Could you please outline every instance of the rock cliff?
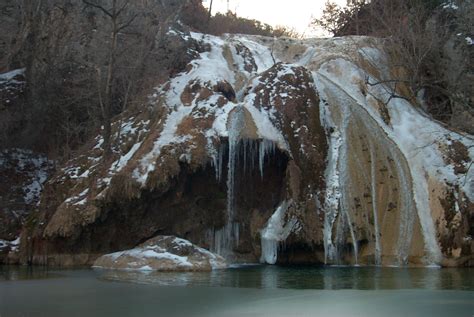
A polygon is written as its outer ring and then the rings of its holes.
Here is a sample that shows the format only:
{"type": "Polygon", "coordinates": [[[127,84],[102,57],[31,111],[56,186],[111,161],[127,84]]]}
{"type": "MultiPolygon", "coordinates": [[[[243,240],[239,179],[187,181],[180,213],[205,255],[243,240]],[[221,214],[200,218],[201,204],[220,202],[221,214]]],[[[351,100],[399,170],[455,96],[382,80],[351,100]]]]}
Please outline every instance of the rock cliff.
{"type": "Polygon", "coordinates": [[[230,35],[218,37],[169,31],[183,39],[199,43],[199,52],[183,71],[150,93],[148,103],[117,117],[113,125],[113,155],[106,160],[102,155],[103,138],[98,134],[79,156],[65,164],[46,185],[33,226],[25,227],[21,239],[21,253],[23,263],[55,265],[87,265],[103,254],[132,248],[157,235],[176,235],[219,254],[231,261],[263,261],[269,263],[310,263],[398,265],[472,265],[474,261],[474,170],[471,166],[474,155],[474,136],[450,130],[424,115],[402,84],[389,82],[391,69],[378,41],[367,37],[298,40],[230,35]]]}

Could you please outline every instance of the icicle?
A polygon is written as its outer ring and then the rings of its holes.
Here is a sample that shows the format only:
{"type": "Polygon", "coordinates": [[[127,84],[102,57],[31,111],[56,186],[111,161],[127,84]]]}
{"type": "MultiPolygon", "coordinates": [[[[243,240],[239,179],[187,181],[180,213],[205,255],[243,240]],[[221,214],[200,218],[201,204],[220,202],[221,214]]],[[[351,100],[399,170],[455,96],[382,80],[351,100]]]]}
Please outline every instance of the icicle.
{"type": "Polygon", "coordinates": [[[263,180],[263,170],[265,154],[265,140],[262,140],[259,145],[259,168],[261,177],[263,180]]]}
{"type": "Polygon", "coordinates": [[[249,146],[250,142],[248,139],[244,139],[246,140],[243,140],[243,158],[244,162],[243,160],[244,173],[243,174],[247,173],[246,172],[247,158],[247,147],[249,146]]]}
{"type": "Polygon", "coordinates": [[[269,154],[274,154],[275,148],[275,143],[272,141],[264,139],[260,141],[259,146],[259,168],[261,177],[263,180],[263,173],[265,158],[269,154]]]}
{"type": "MultiPolygon", "coordinates": [[[[241,106],[237,106],[230,114],[228,118],[228,154],[227,177],[226,186],[227,184],[227,198],[226,223],[224,227],[214,232],[214,244],[213,251],[229,259],[232,257],[232,249],[239,244],[239,225],[235,219],[235,188],[237,168],[243,165],[244,169],[242,175],[245,175],[247,169],[254,169],[257,158],[259,160],[258,164],[261,176],[263,179],[263,169],[265,161],[265,157],[275,152],[275,142],[266,140],[259,141],[248,139],[242,139],[243,131],[246,127],[245,122],[245,109],[241,106]]],[[[222,172],[223,150],[223,146],[219,147],[218,170],[219,180],[222,172]]]]}
{"type": "Polygon", "coordinates": [[[213,154],[212,157],[212,164],[214,168],[215,172],[215,176],[218,183],[219,181],[219,167],[218,156],[215,154],[213,154]]]}
{"type": "MultiPolygon", "coordinates": [[[[235,221],[235,200],[235,178],[239,152],[239,143],[241,140],[241,136],[242,130],[245,126],[244,109],[240,106],[238,106],[229,118],[229,123],[228,156],[227,187],[227,220],[225,226],[221,229],[216,231],[214,240],[215,248],[213,251],[227,258],[231,257],[233,247],[237,245],[239,240],[239,225],[235,221]]],[[[221,150],[219,155],[223,157],[221,150]]]]}
{"type": "Polygon", "coordinates": [[[238,154],[238,144],[240,136],[242,122],[241,122],[243,114],[241,107],[237,107],[235,113],[231,119],[231,123],[229,131],[229,154],[228,163],[227,186],[227,211],[228,221],[229,225],[233,220],[234,214],[234,196],[235,174],[236,163],[238,154]]]}
{"type": "Polygon", "coordinates": [[[252,141],[251,144],[250,157],[251,155],[251,167],[254,168],[255,168],[255,162],[258,152],[257,154],[258,148],[258,141],[252,141]]]}
{"type": "Polygon", "coordinates": [[[218,156],[218,181],[220,182],[222,178],[222,172],[223,160],[224,152],[225,148],[221,145],[219,145],[218,156]]]}

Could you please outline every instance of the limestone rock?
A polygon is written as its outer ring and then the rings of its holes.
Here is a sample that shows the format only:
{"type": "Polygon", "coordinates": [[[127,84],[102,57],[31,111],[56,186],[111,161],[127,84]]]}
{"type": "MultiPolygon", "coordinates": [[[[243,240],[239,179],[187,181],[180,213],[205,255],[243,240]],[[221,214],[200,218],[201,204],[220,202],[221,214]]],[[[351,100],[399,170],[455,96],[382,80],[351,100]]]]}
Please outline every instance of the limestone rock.
{"type": "Polygon", "coordinates": [[[225,259],[202,248],[196,246],[186,240],[171,236],[157,236],[132,249],[104,255],[98,258],[94,263],[93,268],[117,269],[138,270],[175,271],[210,271],[214,269],[222,269],[227,267],[225,259]]]}
{"type": "MultiPolygon", "coordinates": [[[[425,265],[429,264],[470,265],[474,258],[472,234],[472,202],[474,198],[474,169],[470,168],[474,154],[472,136],[450,131],[424,115],[405,99],[390,98],[391,87],[368,84],[385,80],[391,71],[377,39],[361,37],[297,40],[274,40],[256,36],[213,36],[191,32],[182,39],[190,39],[206,48],[179,73],[150,93],[148,104],[123,113],[113,121],[112,156],[104,161],[101,134],[92,140],[78,156],[66,163],[46,185],[34,226],[24,229],[21,249],[23,262],[51,265],[89,265],[101,254],[133,248],[142,241],[158,234],[179,236],[222,255],[224,246],[236,261],[256,262],[265,250],[271,263],[318,263],[404,265],[425,265]],[[276,212],[283,202],[288,202],[284,211],[276,212]]],[[[131,254],[124,254],[123,263],[130,263],[131,254]]],[[[136,267],[147,266],[142,260],[136,267]]]]}

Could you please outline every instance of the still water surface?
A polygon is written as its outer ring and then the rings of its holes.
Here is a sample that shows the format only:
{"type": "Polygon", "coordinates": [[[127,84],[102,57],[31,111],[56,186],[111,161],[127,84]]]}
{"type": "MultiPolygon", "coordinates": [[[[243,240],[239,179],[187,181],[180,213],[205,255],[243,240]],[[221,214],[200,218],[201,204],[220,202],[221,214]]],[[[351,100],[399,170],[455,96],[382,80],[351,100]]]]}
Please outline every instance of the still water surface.
{"type": "Polygon", "coordinates": [[[244,266],[210,273],[175,273],[75,270],[48,270],[36,268],[0,267],[0,317],[15,316],[463,316],[474,317],[474,269],[396,268],[354,267],[302,267],[244,266]]]}

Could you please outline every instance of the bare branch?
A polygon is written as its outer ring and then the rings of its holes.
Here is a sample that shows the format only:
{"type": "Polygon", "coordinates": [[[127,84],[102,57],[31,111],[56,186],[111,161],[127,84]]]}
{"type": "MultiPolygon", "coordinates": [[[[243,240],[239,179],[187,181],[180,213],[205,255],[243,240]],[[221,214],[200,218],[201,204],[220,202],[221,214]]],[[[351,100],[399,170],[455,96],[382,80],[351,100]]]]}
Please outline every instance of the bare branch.
{"type": "Polygon", "coordinates": [[[114,15],[107,9],[102,6],[95,3],[91,2],[87,0],[82,0],[85,5],[90,6],[100,10],[109,17],[114,18],[114,15]]]}
{"type": "Polygon", "coordinates": [[[136,18],[138,15],[139,14],[134,14],[128,21],[122,24],[117,27],[117,32],[119,32],[124,29],[130,26],[136,18]]]}
{"type": "Polygon", "coordinates": [[[120,15],[124,9],[128,6],[129,2],[128,0],[124,1],[123,5],[115,12],[115,16],[117,17],[120,16],[120,15]]]}

